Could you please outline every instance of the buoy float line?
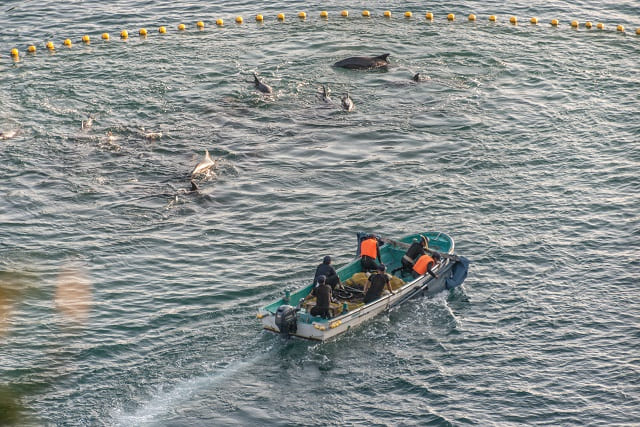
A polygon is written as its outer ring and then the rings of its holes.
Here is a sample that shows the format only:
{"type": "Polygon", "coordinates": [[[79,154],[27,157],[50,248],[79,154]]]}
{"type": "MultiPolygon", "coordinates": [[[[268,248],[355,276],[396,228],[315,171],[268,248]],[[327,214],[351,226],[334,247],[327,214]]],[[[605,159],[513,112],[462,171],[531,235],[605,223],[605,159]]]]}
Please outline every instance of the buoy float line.
{"type": "MultiPolygon", "coordinates": [[[[56,50],[53,41],[48,41],[45,45],[48,50],[52,52],[56,50]]],[[[570,22],[570,27],[574,29],[580,29],[580,23],[577,19],[570,22]]],[[[433,12],[425,12],[425,19],[430,22],[434,21],[434,16],[433,12]]],[[[301,11],[296,14],[302,21],[308,18],[307,12],[301,11]]],[[[146,28],[142,28],[137,32],[142,38],[146,38],[148,34],[146,28]]],[[[618,24],[615,31],[626,35],[624,25],[618,24]]],[[[328,19],[329,13],[325,10],[321,10],[319,16],[324,20],[328,19]]],[[[120,35],[121,39],[127,40],[129,36],[127,30],[121,30],[120,35]]],[[[18,59],[21,53],[15,48],[11,50],[11,56],[18,59]]],[[[365,18],[370,18],[374,15],[368,10],[363,10],[361,14],[365,18]]],[[[81,37],[81,41],[86,44],[90,44],[90,36],[86,34],[81,37]]],[[[167,34],[167,26],[161,26],[157,28],[159,34],[167,34]]],[[[472,13],[468,15],[468,22],[477,22],[477,16],[472,13]]],[[[553,19],[549,21],[552,27],[559,27],[560,23],[558,19],[553,19]]],[[[205,26],[204,21],[196,21],[196,27],[202,31],[205,26]]],[[[453,12],[446,15],[446,21],[455,21],[455,15],[453,12]]],[[[492,23],[496,23],[499,18],[495,15],[490,15],[487,20],[492,23]]],[[[381,14],[385,18],[392,18],[392,11],[386,10],[381,14]]],[[[102,40],[107,41],[111,38],[108,32],[105,32],[100,35],[102,40]]],[[[255,17],[256,22],[263,23],[264,19],[263,14],[257,14],[255,17]]],[[[36,53],[36,46],[30,44],[27,48],[27,52],[32,53],[36,53]]],[[[72,47],[71,39],[65,39],[62,44],[68,48],[72,47]]],[[[178,31],[186,31],[186,25],[180,22],[177,26],[178,31]]],[[[587,29],[592,29],[594,25],[591,21],[585,21],[584,26],[587,29]]],[[[599,22],[594,26],[600,30],[605,30],[605,23],[599,22]]],[[[277,20],[281,22],[285,21],[285,13],[278,13],[277,20]]],[[[242,24],[243,20],[242,16],[237,15],[233,20],[238,24],[242,24]]],[[[340,16],[347,18],[349,15],[348,10],[340,10],[340,16]]],[[[224,24],[224,19],[220,18],[214,22],[221,28],[224,24]]],[[[517,16],[511,16],[509,20],[510,24],[517,24],[517,16]]],[[[537,25],[539,21],[537,17],[532,17],[529,22],[534,25],[537,25]]],[[[411,11],[406,11],[403,15],[407,18],[412,18],[413,15],[411,11]]],[[[635,31],[636,35],[640,36],[640,26],[635,31]]]]}

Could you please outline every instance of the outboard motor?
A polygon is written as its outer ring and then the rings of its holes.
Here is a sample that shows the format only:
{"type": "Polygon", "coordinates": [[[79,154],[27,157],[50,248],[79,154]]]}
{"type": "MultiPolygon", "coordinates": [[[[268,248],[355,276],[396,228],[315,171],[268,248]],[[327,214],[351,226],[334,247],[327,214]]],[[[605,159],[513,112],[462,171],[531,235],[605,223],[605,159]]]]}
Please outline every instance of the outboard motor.
{"type": "Polygon", "coordinates": [[[282,305],[277,308],[275,319],[275,323],[279,330],[281,335],[286,337],[297,332],[297,318],[296,314],[298,310],[294,307],[289,305],[282,305]]]}

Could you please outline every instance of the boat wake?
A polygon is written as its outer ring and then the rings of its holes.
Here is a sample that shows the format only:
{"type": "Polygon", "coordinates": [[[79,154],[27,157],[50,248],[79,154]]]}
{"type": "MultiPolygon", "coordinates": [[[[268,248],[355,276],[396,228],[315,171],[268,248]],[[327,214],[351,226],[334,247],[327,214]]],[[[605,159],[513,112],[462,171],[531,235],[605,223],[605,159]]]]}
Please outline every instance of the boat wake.
{"type": "Polygon", "coordinates": [[[232,379],[237,373],[245,371],[249,367],[256,364],[264,355],[260,354],[251,359],[233,362],[217,371],[207,375],[179,382],[167,390],[163,388],[147,402],[143,404],[133,413],[125,413],[120,409],[114,409],[112,417],[116,426],[147,425],[154,425],[161,421],[162,415],[169,413],[175,408],[192,399],[200,393],[221,386],[232,379]]]}

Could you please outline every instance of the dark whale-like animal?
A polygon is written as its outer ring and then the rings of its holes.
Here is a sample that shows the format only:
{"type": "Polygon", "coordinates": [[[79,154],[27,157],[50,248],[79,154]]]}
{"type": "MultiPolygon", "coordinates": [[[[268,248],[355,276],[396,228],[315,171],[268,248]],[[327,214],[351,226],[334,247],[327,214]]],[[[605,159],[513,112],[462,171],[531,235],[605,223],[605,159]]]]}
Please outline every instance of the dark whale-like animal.
{"type": "Polygon", "coordinates": [[[386,53],[381,55],[373,57],[350,57],[337,62],[334,65],[334,67],[340,67],[350,69],[371,69],[375,68],[386,67],[389,63],[388,59],[389,53],[386,53]]]}
{"type": "Polygon", "coordinates": [[[266,94],[271,94],[272,92],[272,88],[266,84],[262,82],[261,82],[256,73],[254,73],[254,82],[256,89],[266,94]]]}

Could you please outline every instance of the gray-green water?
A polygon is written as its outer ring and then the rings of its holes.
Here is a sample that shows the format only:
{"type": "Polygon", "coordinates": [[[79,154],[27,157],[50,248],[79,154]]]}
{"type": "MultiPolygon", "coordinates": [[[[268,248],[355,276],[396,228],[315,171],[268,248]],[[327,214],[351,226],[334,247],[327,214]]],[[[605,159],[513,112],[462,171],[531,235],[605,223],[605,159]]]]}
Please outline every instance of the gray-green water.
{"type": "Polygon", "coordinates": [[[628,2],[531,3],[465,2],[427,6],[417,3],[283,3],[281,7],[239,3],[232,6],[180,1],[168,5],[124,0],[107,5],[48,1],[3,3],[0,18],[0,132],[19,130],[17,136],[0,141],[0,392],[6,422],[54,425],[634,425],[640,424],[640,374],[639,243],[640,94],[638,8],[628,2]],[[413,301],[329,343],[286,342],[261,330],[254,313],[286,288],[306,284],[323,256],[330,253],[339,267],[355,254],[355,231],[374,231],[394,237],[425,229],[443,230],[455,237],[458,251],[473,261],[466,283],[451,294],[413,301]],[[339,58],[391,52],[388,72],[357,72],[331,68],[339,58]],[[207,148],[218,161],[214,176],[198,180],[199,193],[188,193],[189,173],[207,148]],[[357,108],[348,114],[315,98],[322,83],[329,87],[336,102],[348,90],[357,108]],[[272,98],[257,93],[250,82],[254,70],[276,90],[272,98]],[[572,19],[607,23],[606,31],[569,28],[572,19]],[[7,55],[14,46],[24,55],[15,65],[7,55]],[[417,71],[430,78],[416,85],[409,79],[417,71]],[[80,129],[89,114],[96,117],[90,130],[80,129]],[[150,31],[146,41],[136,37],[140,26],[150,31]],[[437,15],[433,24],[423,20],[426,9],[437,15]],[[53,55],[43,47],[48,39],[57,43],[53,55]],[[163,132],[160,139],[145,139],[144,132],[163,132]],[[318,19],[320,9],[330,11],[328,22],[318,19]],[[29,43],[38,45],[36,55],[25,54],[29,43]],[[288,14],[284,24],[274,20],[278,11],[288,14]],[[130,31],[129,41],[118,40],[121,29],[130,31]],[[67,36],[75,43],[70,51],[61,45],[67,36]],[[506,23],[512,14],[521,19],[517,27],[506,23]],[[351,11],[348,21],[337,16],[342,8],[351,11]],[[257,12],[266,15],[262,26],[253,21],[257,12]],[[84,33],[92,35],[89,47],[79,41],[84,33]],[[405,9],[415,12],[412,21],[401,17],[405,9]],[[304,23],[295,17],[301,9],[309,15],[304,23]],[[530,16],[541,18],[538,27],[527,24],[530,16]],[[391,21],[381,18],[384,9],[394,12],[391,21]],[[207,23],[204,32],[194,29],[197,20],[207,23]],[[547,24],[552,17],[561,20],[559,29],[547,24]],[[365,7],[373,13],[369,20],[359,16],[365,7]],[[99,39],[105,30],[112,35],[108,44],[99,39]],[[476,24],[467,22],[469,12],[479,15],[476,24]],[[233,24],[235,15],[244,15],[244,25],[233,24]],[[167,35],[156,34],[158,25],[167,25],[167,35]],[[496,25],[486,21],[489,14],[499,15],[496,25]],[[189,31],[177,33],[180,21],[189,31]],[[626,34],[613,30],[624,23],[626,34]]]}

